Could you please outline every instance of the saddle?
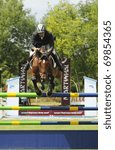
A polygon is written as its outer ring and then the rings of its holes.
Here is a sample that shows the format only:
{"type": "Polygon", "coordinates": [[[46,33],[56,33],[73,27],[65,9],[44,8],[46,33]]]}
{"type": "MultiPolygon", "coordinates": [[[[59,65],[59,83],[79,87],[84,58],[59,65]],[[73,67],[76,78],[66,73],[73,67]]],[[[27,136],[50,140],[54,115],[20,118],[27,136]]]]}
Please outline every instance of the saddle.
{"type": "MultiPolygon", "coordinates": [[[[57,65],[53,57],[50,55],[49,58],[51,59],[53,68],[55,69],[57,66],[57,65]]],[[[35,59],[35,57],[37,56],[33,55],[31,60],[30,63],[30,68],[32,68],[32,64],[34,59],[35,59]]]]}

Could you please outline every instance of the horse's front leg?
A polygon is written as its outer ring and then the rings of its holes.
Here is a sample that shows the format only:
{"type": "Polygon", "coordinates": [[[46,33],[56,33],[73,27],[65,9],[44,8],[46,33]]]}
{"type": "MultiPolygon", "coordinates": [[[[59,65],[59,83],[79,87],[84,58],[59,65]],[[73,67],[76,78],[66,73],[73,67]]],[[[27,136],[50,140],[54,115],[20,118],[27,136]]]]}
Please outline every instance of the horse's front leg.
{"type": "Polygon", "coordinates": [[[44,80],[41,80],[41,90],[44,90],[45,89],[44,80]]]}
{"type": "Polygon", "coordinates": [[[51,96],[54,88],[55,87],[54,78],[52,75],[51,76],[50,75],[48,79],[49,81],[49,86],[47,94],[49,96],[51,96]]]}
{"type": "Polygon", "coordinates": [[[33,83],[35,91],[38,96],[41,96],[42,92],[37,85],[37,80],[35,76],[34,75],[31,79],[33,83]]]}
{"type": "Polygon", "coordinates": [[[37,85],[37,78],[35,73],[37,69],[35,67],[32,71],[32,78],[31,79],[33,83],[36,94],[39,96],[43,93],[42,92],[37,85]]]}

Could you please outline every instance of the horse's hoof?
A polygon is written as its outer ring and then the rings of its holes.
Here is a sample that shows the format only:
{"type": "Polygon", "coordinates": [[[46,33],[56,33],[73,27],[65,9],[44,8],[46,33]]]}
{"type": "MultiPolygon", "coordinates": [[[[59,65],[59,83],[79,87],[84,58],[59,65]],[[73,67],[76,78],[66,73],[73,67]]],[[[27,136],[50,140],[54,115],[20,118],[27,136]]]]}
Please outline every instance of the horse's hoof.
{"type": "Polygon", "coordinates": [[[36,91],[37,96],[42,96],[42,91],[36,91]]]}
{"type": "Polygon", "coordinates": [[[47,94],[47,96],[51,96],[52,94],[52,92],[48,91],[47,94]]]}

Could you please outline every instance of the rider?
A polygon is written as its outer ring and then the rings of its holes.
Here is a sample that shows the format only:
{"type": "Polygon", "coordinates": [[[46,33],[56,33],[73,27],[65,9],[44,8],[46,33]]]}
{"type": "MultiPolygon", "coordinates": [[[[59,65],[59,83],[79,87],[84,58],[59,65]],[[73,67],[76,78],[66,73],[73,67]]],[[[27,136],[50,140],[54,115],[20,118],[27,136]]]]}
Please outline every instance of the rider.
{"type": "Polygon", "coordinates": [[[41,46],[46,46],[50,48],[47,49],[45,50],[52,49],[52,51],[51,55],[59,68],[60,71],[63,71],[63,67],[59,60],[59,59],[55,51],[54,46],[54,38],[52,34],[53,33],[48,32],[45,28],[43,24],[38,24],[37,28],[37,32],[34,33],[32,39],[32,46],[28,62],[26,64],[25,68],[27,71],[30,67],[30,62],[34,54],[34,53],[37,49],[43,47],[41,46]]]}

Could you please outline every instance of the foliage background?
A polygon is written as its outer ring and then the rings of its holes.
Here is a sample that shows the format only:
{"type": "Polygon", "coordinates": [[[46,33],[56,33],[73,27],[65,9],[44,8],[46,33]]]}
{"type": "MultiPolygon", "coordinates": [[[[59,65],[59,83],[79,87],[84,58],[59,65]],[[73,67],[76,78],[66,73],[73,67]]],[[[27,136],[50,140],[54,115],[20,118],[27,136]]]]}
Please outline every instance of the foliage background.
{"type": "MultiPolygon", "coordinates": [[[[57,52],[60,57],[67,57],[71,59],[71,80],[77,84],[79,91],[81,91],[83,87],[83,76],[87,76],[96,79],[98,78],[98,4],[97,0],[87,0],[86,2],[77,4],[71,4],[66,0],[60,0],[59,4],[52,8],[49,4],[49,10],[47,14],[43,17],[42,22],[45,24],[46,28],[56,36],[55,47],[57,52]]],[[[0,58],[0,67],[2,70],[2,84],[4,85],[7,78],[18,76],[19,72],[18,71],[18,66],[19,62],[23,60],[28,58],[28,53],[26,52],[29,48],[32,33],[34,32],[38,23],[35,19],[35,17],[30,15],[30,10],[25,10],[23,5],[22,0],[0,0],[0,58]]]]}

